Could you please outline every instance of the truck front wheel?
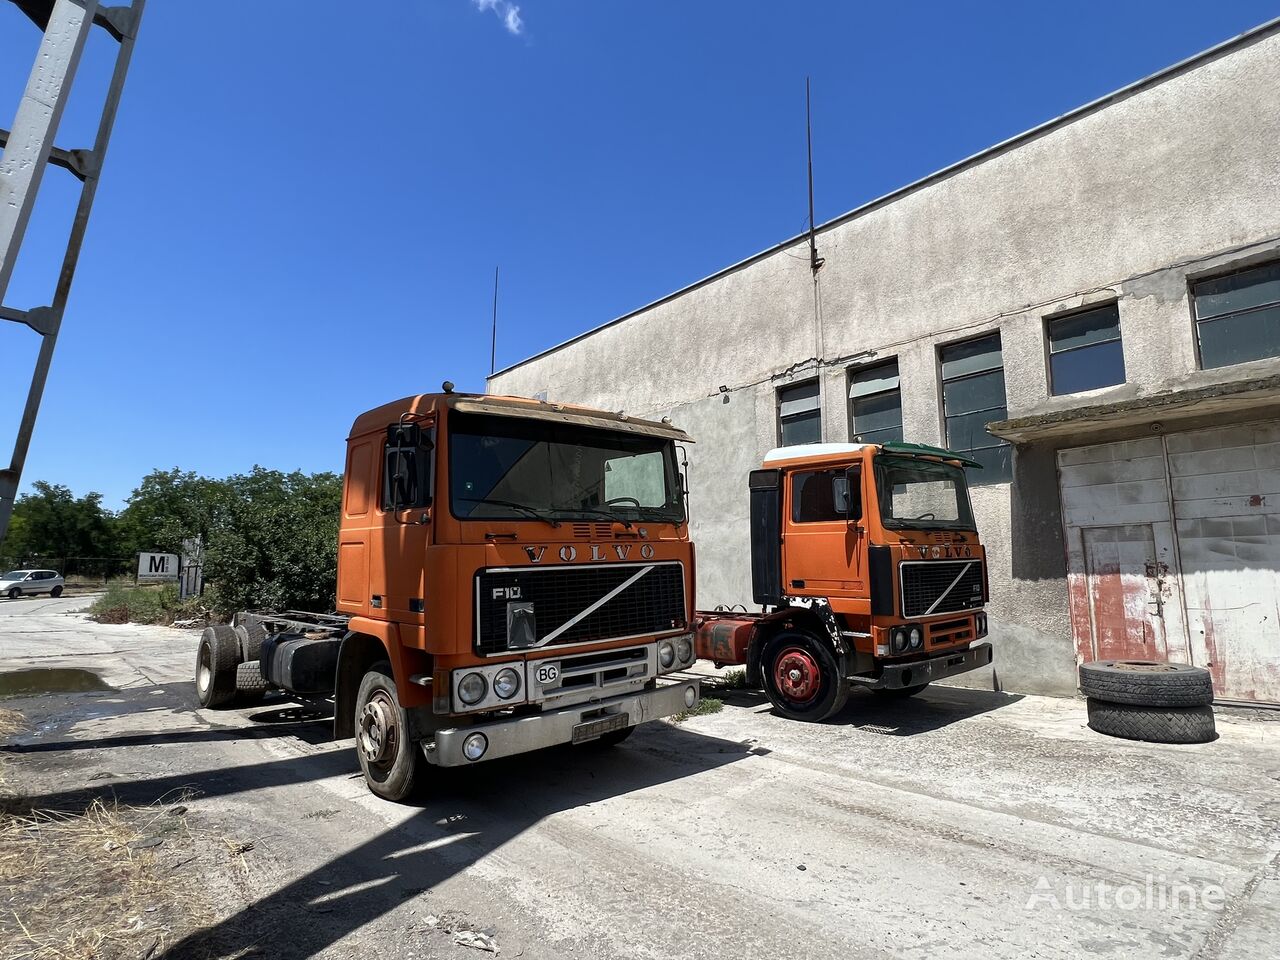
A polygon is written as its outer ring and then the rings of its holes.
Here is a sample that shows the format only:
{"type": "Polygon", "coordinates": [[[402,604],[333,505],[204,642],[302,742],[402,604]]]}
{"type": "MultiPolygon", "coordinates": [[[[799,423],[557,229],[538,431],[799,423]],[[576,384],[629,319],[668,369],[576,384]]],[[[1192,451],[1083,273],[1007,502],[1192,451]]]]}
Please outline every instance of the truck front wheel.
{"type": "Polygon", "coordinates": [[[374,794],[395,802],[402,802],[412,794],[423,759],[416,744],[409,739],[407,714],[399,704],[390,664],[384,661],[372,666],[362,679],[356,698],[354,724],[357,756],[367,785],[374,794]]]}
{"type": "Polygon", "coordinates": [[[762,651],[761,663],[765,692],[776,710],[789,719],[811,722],[821,721],[839,711],[847,701],[848,687],[840,673],[836,659],[826,645],[807,633],[785,629],[767,641],[762,651]]]}

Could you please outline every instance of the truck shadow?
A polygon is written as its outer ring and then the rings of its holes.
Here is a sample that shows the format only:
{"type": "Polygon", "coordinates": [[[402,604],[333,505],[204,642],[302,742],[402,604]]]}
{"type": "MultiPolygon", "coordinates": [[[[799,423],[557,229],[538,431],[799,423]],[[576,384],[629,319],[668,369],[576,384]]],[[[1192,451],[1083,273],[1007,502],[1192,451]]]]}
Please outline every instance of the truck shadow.
{"type": "MultiPolygon", "coordinates": [[[[698,734],[664,723],[653,723],[639,729],[626,744],[614,748],[560,747],[450,771],[426,770],[432,786],[407,820],[381,830],[213,925],[172,944],[161,956],[173,960],[254,954],[296,960],[312,957],[405,903],[462,872],[549,817],[584,806],[701,774],[743,760],[755,751],[752,746],[698,734]]],[[[261,791],[336,777],[359,776],[353,750],[341,749],[293,758],[120,782],[99,790],[76,790],[28,798],[31,806],[47,810],[82,808],[87,799],[96,795],[136,805],[232,797],[249,798],[261,791]]],[[[381,819],[365,816],[364,822],[382,823],[381,819]]],[[[360,808],[352,806],[352,817],[360,818],[360,808]]]]}
{"type": "Polygon", "coordinates": [[[1000,709],[1023,699],[1023,695],[956,687],[934,685],[910,698],[898,698],[868,690],[853,689],[845,708],[825,722],[834,725],[847,725],[878,734],[893,736],[911,736],[937,730],[967,719],[1000,709]]]}
{"type": "MultiPolygon", "coordinates": [[[[827,726],[850,726],[884,735],[909,736],[944,728],[950,724],[1002,708],[1023,699],[1022,695],[947,686],[934,685],[911,698],[898,698],[855,687],[851,692],[846,707],[821,723],[827,726]]],[[[704,695],[722,700],[728,706],[767,711],[781,719],[762,690],[741,688],[727,689],[706,685],[704,695]]]]}

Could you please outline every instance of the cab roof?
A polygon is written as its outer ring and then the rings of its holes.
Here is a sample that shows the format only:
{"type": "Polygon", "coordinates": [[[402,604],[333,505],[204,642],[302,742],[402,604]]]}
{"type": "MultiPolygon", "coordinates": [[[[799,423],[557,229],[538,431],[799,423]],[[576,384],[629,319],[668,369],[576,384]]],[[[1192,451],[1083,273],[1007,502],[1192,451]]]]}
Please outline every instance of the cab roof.
{"type": "Polygon", "coordinates": [[[878,449],[886,453],[904,456],[918,456],[938,459],[950,462],[957,462],[967,467],[981,468],[981,464],[959,453],[934,446],[896,441],[889,441],[881,444],[837,443],[823,443],[801,444],[777,448],[769,451],[763,459],[763,465],[767,466],[781,463],[837,461],[868,449],[878,449]]]}
{"type": "Polygon", "coordinates": [[[427,416],[443,407],[448,407],[459,412],[485,414],[573,424],[620,432],[660,437],[686,443],[695,442],[688,434],[668,422],[651,421],[630,416],[623,412],[606,412],[582,406],[517,397],[453,393],[433,393],[413,396],[389,403],[361,414],[354,423],[351,432],[352,437],[381,431],[405,414],[427,416]]]}

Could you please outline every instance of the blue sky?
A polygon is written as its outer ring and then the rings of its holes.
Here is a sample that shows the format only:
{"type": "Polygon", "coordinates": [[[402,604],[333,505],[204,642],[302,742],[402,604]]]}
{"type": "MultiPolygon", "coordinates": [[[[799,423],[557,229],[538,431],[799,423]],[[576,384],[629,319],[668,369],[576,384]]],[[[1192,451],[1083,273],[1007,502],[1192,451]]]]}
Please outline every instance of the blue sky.
{"type": "MultiPolygon", "coordinates": [[[[1277,13],[1274,2],[1211,4],[1178,0],[985,5],[549,0],[409,0],[363,5],[316,0],[228,1],[214,5],[154,0],[148,8],[24,479],[100,491],[115,508],[150,468],[175,466],[220,476],[254,466],[340,470],[346,431],[360,410],[452,380],[462,389],[482,390],[489,360],[489,313],[494,264],[502,265],[498,366],[514,362],[797,233],[805,224],[803,78],[814,78],[816,214],[828,218],[1257,25],[1277,13]]],[[[20,308],[48,302],[75,196],[69,176],[50,170],[6,303],[20,308]]],[[[0,329],[0,456],[7,455],[36,348],[35,335],[5,322],[0,329]]],[[[0,126],[8,126],[35,50],[38,34],[10,3],[0,11],[0,126]]],[[[114,45],[99,35],[86,55],[58,143],[88,146],[114,45]]]]}

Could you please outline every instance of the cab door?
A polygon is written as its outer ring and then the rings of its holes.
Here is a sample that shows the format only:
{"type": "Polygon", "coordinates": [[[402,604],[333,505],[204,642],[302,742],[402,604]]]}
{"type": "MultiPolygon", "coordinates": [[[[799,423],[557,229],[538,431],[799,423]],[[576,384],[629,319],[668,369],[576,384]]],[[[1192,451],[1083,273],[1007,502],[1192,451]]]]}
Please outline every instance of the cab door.
{"type": "Polygon", "coordinates": [[[864,506],[860,467],[855,465],[817,468],[800,468],[787,472],[783,525],[783,592],[791,596],[851,599],[868,597],[863,523],[864,506]],[[846,497],[852,509],[846,512],[846,497]]]}

